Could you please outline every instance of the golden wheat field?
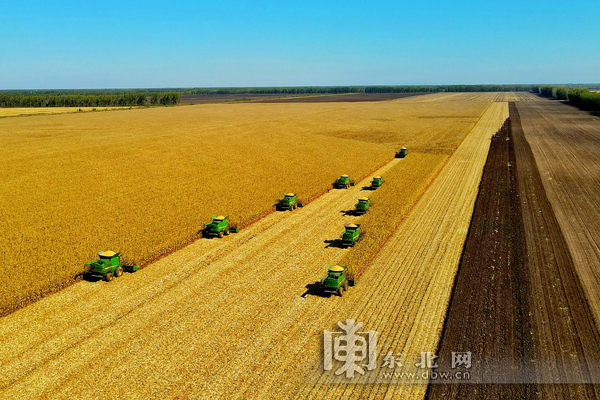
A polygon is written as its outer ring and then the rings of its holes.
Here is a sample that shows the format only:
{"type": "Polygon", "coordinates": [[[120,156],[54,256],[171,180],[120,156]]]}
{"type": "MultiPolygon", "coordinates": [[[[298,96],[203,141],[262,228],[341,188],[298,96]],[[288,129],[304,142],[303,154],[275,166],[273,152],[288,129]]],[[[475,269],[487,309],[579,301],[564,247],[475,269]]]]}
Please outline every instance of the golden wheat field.
{"type": "MultiPolygon", "coordinates": [[[[323,370],[323,329],[336,329],[336,322],[351,317],[380,332],[382,351],[391,348],[406,355],[435,348],[469,218],[490,137],[505,117],[500,105],[481,104],[487,111],[474,127],[477,117],[460,133],[462,144],[445,164],[446,156],[410,152],[407,158],[389,161],[350,189],[332,190],[294,212],[274,212],[239,233],[222,239],[199,240],[136,273],[126,275],[113,282],[81,282],[7,316],[0,322],[0,357],[5,373],[0,378],[0,396],[11,398],[33,398],[51,394],[55,398],[116,398],[127,392],[137,397],[222,398],[383,398],[387,392],[423,397],[423,385],[399,386],[371,373],[377,384],[349,381],[323,370]],[[352,209],[357,196],[370,195],[374,200],[373,213],[385,210],[390,218],[412,208],[355,286],[341,297],[321,297],[312,290],[330,264],[337,263],[359,248],[346,249],[330,245],[349,222],[368,224],[369,214],[357,217],[343,212],[352,209]],[[374,193],[364,190],[373,175],[382,175],[386,183],[374,193]],[[384,202],[404,183],[404,201],[384,202]],[[431,184],[432,172],[444,165],[431,184]]],[[[380,229],[393,231],[395,227],[382,225],[380,229]]]]}
{"type": "Polygon", "coordinates": [[[304,198],[310,198],[324,191],[338,175],[346,172],[354,178],[363,177],[393,157],[393,152],[401,143],[414,151],[437,154],[450,154],[489,103],[464,101],[440,102],[435,107],[403,101],[375,103],[283,104],[226,104],[126,110],[121,112],[85,113],[1,119],[0,124],[0,171],[2,192],[11,194],[0,199],[1,257],[0,304],[5,310],[23,299],[71,279],[82,271],[84,263],[93,259],[98,250],[111,249],[122,252],[128,262],[143,263],[169,251],[193,237],[212,214],[230,215],[233,222],[245,224],[270,211],[276,199],[284,191],[294,191],[304,198]]]}
{"type": "Polygon", "coordinates": [[[76,113],[96,111],[102,111],[124,109],[130,107],[34,107],[30,108],[0,108],[0,118],[7,117],[23,116],[42,115],[55,114],[76,113]]]}

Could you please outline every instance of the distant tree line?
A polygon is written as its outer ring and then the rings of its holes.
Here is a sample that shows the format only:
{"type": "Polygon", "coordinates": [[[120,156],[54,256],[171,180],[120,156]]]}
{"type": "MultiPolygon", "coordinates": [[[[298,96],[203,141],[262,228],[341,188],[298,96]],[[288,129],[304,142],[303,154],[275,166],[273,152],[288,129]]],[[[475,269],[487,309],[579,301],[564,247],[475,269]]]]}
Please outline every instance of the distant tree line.
{"type": "Polygon", "coordinates": [[[379,93],[430,92],[497,92],[520,91],[532,91],[538,87],[531,85],[450,85],[420,86],[404,85],[402,86],[367,86],[364,91],[367,93],[379,93]]]}
{"type": "Polygon", "coordinates": [[[150,96],[150,103],[153,105],[175,105],[179,103],[181,97],[181,93],[177,92],[168,92],[164,93],[158,92],[153,92],[150,96]]]}
{"type": "Polygon", "coordinates": [[[402,85],[384,86],[316,86],[292,87],[189,88],[126,89],[122,89],[38,90],[8,90],[0,91],[0,107],[97,107],[157,105],[171,105],[178,104],[182,95],[241,94],[323,94],[362,93],[465,92],[487,92],[532,91],[564,100],[569,100],[572,104],[589,109],[597,109],[596,100],[599,95],[586,89],[600,88],[598,84],[572,84],[560,86],[522,85],[402,85]]]}
{"type": "Polygon", "coordinates": [[[264,87],[242,88],[227,88],[195,89],[188,89],[181,91],[182,95],[199,95],[222,94],[323,94],[360,93],[364,92],[364,87],[337,86],[333,87],[264,87]]]}
{"type": "Polygon", "coordinates": [[[561,87],[545,86],[540,88],[540,92],[543,96],[556,98],[560,100],[566,100],[571,104],[581,109],[589,111],[600,111],[600,92],[593,92],[587,89],[581,88],[573,88],[561,87]]]}
{"type": "MultiPolygon", "coordinates": [[[[147,104],[147,93],[141,93],[101,94],[37,94],[0,92],[0,107],[102,107],[125,106],[142,106],[147,104]]],[[[150,103],[154,105],[160,104],[165,105],[179,104],[180,98],[180,93],[172,92],[164,93],[150,93],[150,103]]]]}

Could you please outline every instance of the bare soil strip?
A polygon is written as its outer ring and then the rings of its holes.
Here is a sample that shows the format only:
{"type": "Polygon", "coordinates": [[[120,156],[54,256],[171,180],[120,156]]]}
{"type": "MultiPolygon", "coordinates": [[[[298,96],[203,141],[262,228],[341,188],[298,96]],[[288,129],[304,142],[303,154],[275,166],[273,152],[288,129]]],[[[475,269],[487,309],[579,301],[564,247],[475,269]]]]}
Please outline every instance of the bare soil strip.
{"type": "Polygon", "coordinates": [[[524,137],[516,107],[511,104],[512,133],[506,128],[492,143],[447,317],[439,349],[438,377],[450,372],[446,379],[431,380],[427,398],[498,398],[597,398],[593,385],[575,384],[598,382],[597,361],[600,357],[600,338],[594,326],[591,312],[578,279],[565,241],[544,191],[534,158],[524,137]],[[460,385],[452,374],[458,370],[452,368],[452,352],[472,352],[472,362],[469,380],[460,385]],[[569,383],[573,385],[547,385],[550,383],[569,383]]]}
{"type": "Polygon", "coordinates": [[[597,327],[600,328],[600,119],[557,101],[544,100],[530,103],[518,103],[518,109],[522,119],[525,136],[530,145],[541,175],[542,182],[574,261],[576,270],[581,280],[596,320],[597,327]]]}

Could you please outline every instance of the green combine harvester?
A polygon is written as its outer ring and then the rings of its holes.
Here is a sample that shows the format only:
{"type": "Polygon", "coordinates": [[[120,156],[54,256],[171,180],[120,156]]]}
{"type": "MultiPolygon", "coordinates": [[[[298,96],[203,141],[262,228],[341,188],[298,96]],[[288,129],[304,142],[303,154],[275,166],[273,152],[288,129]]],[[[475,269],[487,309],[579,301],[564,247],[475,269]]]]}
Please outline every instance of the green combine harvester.
{"type": "Polygon", "coordinates": [[[341,235],[342,245],[349,246],[353,246],[360,241],[361,237],[361,232],[359,224],[345,224],[345,231],[341,235]]]}
{"type": "Polygon", "coordinates": [[[355,205],[356,213],[360,214],[364,214],[365,213],[369,210],[370,206],[370,199],[366,197],[360,197],[355,205]]]}
{"type": "Polygon", "coordinates": [[[395,155],[396,158],[403,158],[407,156],[407,149],[406,147],[402,147],[399,152],[398,151],[395,155]]]}
{"type": "Polygon", "coordinates": [[[134,265],[132,266],[122,265],[120,260],[121,254],[110,251],[102,251],[98,253],[99,259],[95,261],[86,264],[86,276],[101,278],[108,282],[112,280],[113,278],[122,276],[124,271],[135,273],[140,267],[134,265]]]}
{"type": "Polygon", "coordinates": [[[347,268],[344,266],[339,266],[329,266],[328,272],[326,276],[321,279],[320,285],[322,292],[327,293],[331,293],[338,294],[340,297],[343,296],[344,291],[348,289],[349,286],[355,286],[356,282],[353,280],[348,279],[347,272],[347,268]]]}
{"type": "Polygon", "coordinates": [[[347,189],[351,186],[355,185],[354,181],[350,180],[349,175],[342,175],[336,180],[335,185],[338,188],[342,188],[347,189]]]}
{"type": "Polygon", "coordinates": [[[374,189],[378,188],[382,185],[383,181],[383,180],[381,176],[376,176],[372,179],[371,183],[371,187],[374,189]]]}
{"type": "Polygon", "coordinates": [[[296,194],[292,193],[285,193],[283,197],[278,200],[277,207],[278,210],[294,210],[298,207],[303,207],[304,205],[302,201],[297,199],[296,194]]]}
{"type": "Polygon", "coordinates": [[[217,216],[213,215],[211,222],[204,225],[203,236],[206,237],[216,236],[223,239],[223,236],[228,235],[232,232],[237,233],[240,231],[235,224],[231,224],[228,216],[217,216]]]}

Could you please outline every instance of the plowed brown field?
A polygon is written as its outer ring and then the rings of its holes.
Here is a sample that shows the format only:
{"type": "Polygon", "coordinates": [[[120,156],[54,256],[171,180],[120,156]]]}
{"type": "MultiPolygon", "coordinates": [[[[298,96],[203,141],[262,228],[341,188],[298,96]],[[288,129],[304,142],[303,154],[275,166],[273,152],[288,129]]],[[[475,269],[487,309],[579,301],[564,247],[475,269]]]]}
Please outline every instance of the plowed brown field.
{"type": "Polygon", "coordinates": [[[472,352],[469,384],[461,385],[451,377],[443,380],[431,380],[428,398],[479,398],[494,399],[517,398],[570,398],[593,399],[598,397],[597,387],[589,383],[600,382],[597,361],[600,357],[600,338],[564,238],[547,197],[531,150],[523,135],[520,118],[515,106],[511,105],[512,134],[508,129],[493,141],[480,189],[473,218],[458,274],[439,350],[439,374],[457,371],[451,368],[452,351],[472,352]]]}
{"type": "MultiPolygon", "coordinates": [[[[297,212],[271,214],[242,232],[223,239],[199,241],[133,275],[127,275],[112,283],[81,282],[0,320],[0,369],[0,394],[4,398],[50,397],[63,398],[136,396],[141,397],[263,398],[305,396],[337,395],[349,389],[354,397],[381,397],[387,392],[413,390],[422,395],[425,386],[376,385],[371,393],[369,386],[329,385],[332,376],[322,373],[322,330],[333,328],[338,320],[354,317],[365,322],[369,329],[380,329],[383,344],[411,352],[435,349],[468,223],[491,136],[506,117],[506,104],[496,103],[491,105],[410,214],[360,282],[342,298],[315,296],[312,285],[324,272],[325,267],[337,261],[348,251],[328,244],[339,235],[344,222],[360,220],[340,211],[351,209],[366,180],[349,190],[333,190],[297,212]]],[[[383,176],[402,161],[396,159],[377,172],[383,176]]]]}
{"type": "Polygon", "coordinates": [[[525,136],[530,145],[541,175],[544,187],[570,251],[576,268],[595,316],[597,326],[600,328],[600,204],[600,119],[561,102],[544,99],[534,103],[518,103],[518,109],[521,116],[525,136]]]}

